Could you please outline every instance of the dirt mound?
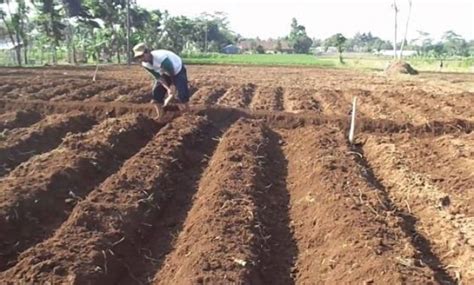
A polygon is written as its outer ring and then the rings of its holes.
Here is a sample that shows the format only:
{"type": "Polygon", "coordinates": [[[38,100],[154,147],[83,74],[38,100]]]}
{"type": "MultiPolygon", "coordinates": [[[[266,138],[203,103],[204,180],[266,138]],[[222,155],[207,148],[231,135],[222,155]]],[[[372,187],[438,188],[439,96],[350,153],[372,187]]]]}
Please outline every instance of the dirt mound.
{"type": "Polygon", "coordinates": [[[53,151],[33,158],[17,168],[4,179],[8,182],[0,186],[0,226],[2,230],[0,237],[0,252],[4,252],[0,260],[0,269],[7,267],[14,262],[15,252],[20,252],[43,239],[62,223],[69,213],[72,207],[88,193],[91,189],[117,169],[123,161],[139,150],[151,136],[156,128],[156,123],[150,119],[140,115],[129,115],[119,118],[108,119],[88,132],[67,136],[59,147],[53,151]],[[18,239],[22,240],[22,244],[12,247],[18,239]],[[17,249],[6,255],[9,248],[17,249]]]}
{"type": "Polygon", "coordinates": [[[313,95],[313,93],[311,90],[298,88],[290,88],[292,89],[287,89],[285,99],[283,103],[286,110],[293,113],[310,112],[320,112],[321,108],[320,104],[313,95]]]}
{"type": "Polygon", "coordinates": [[[262,168],[268,155],[264,130],[261,124],[245,120],[240,120],[225,133],[210,163],[209,167],[201,180],[194,204],[184,224],[183,230],[176,243],[176,248],[165,261],[165,267],[154,277],[158,284],[167,284],[179,282],[179,280],[189,280],[193,283],[219,283],[258,284],[263,281],[259,273],[259,256],[265,243],[266,229],[261,212],[269,207],[259,203],[259,195],[265,195],[265,186],[270,184],[264,184],[262,168]],[[201,224],[204,219],[208,221],[205,225],[201,224]]]}
{"type": "Polygon", "coordinates": [[[135,244],[148,229],[157,211],[165,205],[174,189],[170,187],[174,174],[180,171],[176,158],[182,163],[186,163],[187,151],[209,122],[203,118],[183,116],[160,131],[144,148],[125,163],[120,171],[111,176],[83,201],[77,205],[67,221],[58,229],[53,237],[27,251],[20,257],[21,261],[14,267],[4,273],[7,280],[12,279],[43,283],[53,279],[60,283],[69,282],[77,283],[92,282],[98,284],[109,284],[121,276],[126,268],[122,257],[135,253],[135,244]],[[53,265],[50,269],[31,265],[45,262],[53,265]]]}
{"type": "Polygon", "coordinates": [[[256,90],[254,98],[249,106],[251,110],[266,110],[270,111],[272,110],[276,111],[280,111],[284,109],[283,105],[284,89],[281,87],[261,87],[256,90]]]}
{"type": "Polygon", "coordinates": [[[240,108],[244,108],[248,107],[251,102],[254,95],[255,89],[255,85],[251,83],[247,83],[238,87],[233,87],[227,90],[225,94],[221,96],[217,102],[217,104],[226,106],[240,108]]]}
{"type": "Polygon", "coordinates": [[[190,99],[190,102],[197,105],[207,105],[215,103],[218,99],[226,93],[226,89],[219,87],[212,86],[214,87],[203,87],[201,88],[192,95],[190,99]]]}
{"type": "Polygon", "coordinates": [[[402,74],[417,75],[418,71],[413,68],[410,64],[404,61],[398,61],[391,63],[385,70],[386,74],[391,75],[402,74]]]}
{"type": "Polygon", "coordinates": [[[51,115],[35,124],[30,127],[15,129],[7,133],[6,138],[0,142],[0,159],[2,163],[0,171],[0,177],[21,163],[33,156],[50,150],[58,146],[61,142],[63,137],[69,132],[74,133],[85,131],[89,129],[95,122],[93,118],[81,112],[75,111],[65,114],[51,115]]]}
{"type": "Polygon", "coordinates": [[[30,110],[21,110],[7,113],[0,115],[0,133],[4,132],[5,129],[10,129],[22,127],[26,127],[32,124],[37,122],[41,119],[41,115],[37,112],[30,110]]]}
{"type": "MultiPolygon", "coordinates": [[[[430,174],[435,174],[439,165],[429,163],[421,168],[408,164],[407,157],[416,151],[416,147],[411,145],[409,153],[405,153],[388,138],[370,136],[364,146],[364,152],[368,153],[367,157],[373,162],[375,174],[384,178],[384,183],[390,190],[389,196],[400,209],[407,209],[409,215],[406,220],[412,231],[416,231],[417,238],[413,240],[420,252],[420,260],[435,272],[435,278],[440,283],[453,284],[455,280],[446,270],[443,262],[457,268],[456,276],[462,276],[468,280],[474,280],[474,253],[473,249],[474,243],[474,218],[470,215],[460,214],[460,210],[470,199],[469,195],[456,195],[452,189],[454,182],[447,187],[440,188],[433,181],[430,174]],[[429,241],[428,237],[437,237],[429,241]]],[[[432,141],[424,147],[428,150],[436,147],[432,141]]],[[[449,172],[442,176],[448,178],[449,172]]],[[[467,188],[458,191],[469,191],[467,188]]],[[[440,157],[435,161],[439,163],[440,157]]]]}

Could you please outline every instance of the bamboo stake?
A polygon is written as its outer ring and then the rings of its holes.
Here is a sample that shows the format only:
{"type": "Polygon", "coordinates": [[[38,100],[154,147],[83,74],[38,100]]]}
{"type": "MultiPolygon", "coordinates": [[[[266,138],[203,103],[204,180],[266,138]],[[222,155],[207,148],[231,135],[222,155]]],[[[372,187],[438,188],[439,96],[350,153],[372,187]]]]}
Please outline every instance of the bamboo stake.
{"type": "Polygon", "coordinates": [[[357,97],[354,97],[353,100],[353,106],[352,110],[351,123],[349,135],[349,141],[352,145],[354,141],[355,126],[356,114],[356,107],[357,97]]]}
{"type": "Polygon", "coordinates": [[[97,63],[96,68],[92,79],[95,83],[96,80],[96,76],[98,71],[99,65],[99,63],[97,63]]]}

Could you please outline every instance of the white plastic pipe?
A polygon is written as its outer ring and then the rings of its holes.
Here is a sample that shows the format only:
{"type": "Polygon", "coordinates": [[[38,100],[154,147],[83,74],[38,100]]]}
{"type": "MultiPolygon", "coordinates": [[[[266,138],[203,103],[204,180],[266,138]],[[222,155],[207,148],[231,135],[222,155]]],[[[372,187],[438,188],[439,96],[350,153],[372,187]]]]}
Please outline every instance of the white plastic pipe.
{"type": "Polygon", "coordinates": [[[356,111],[356,107],[357,97],[354,97],[353,100],[352,113],[351,120],[351,124],[349,134],[349,141],[352,145],[353,144],[354,138],[355,129],[356,111]]]}

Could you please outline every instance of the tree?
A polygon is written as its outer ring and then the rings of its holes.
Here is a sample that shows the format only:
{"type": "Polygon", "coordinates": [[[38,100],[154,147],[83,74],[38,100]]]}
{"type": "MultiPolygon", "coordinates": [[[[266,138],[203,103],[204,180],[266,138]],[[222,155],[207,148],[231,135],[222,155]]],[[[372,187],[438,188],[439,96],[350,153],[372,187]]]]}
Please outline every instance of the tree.
{"type": "Polygon", "coordinates": [[[325,40],[325,47],[327,48],[331,46],[333,46],[337,47],[339,55],[339,60],[341,64],[344,64],[342,54],[344,50],[345,44],[347,40],[341,33],[338,33],[325,40]]]}
{"type": "Polygon", "coordinates": [[[375,38],[373,42],[370,47],[370,49],[374,49],[378,52],[379,52],[387,46],[385,42],[379,38],[375,38]]]}
{"type": "MultiPolygon", "coordinates": [[[[8,32],[7,32],[6,28],[3,23],[0,23],[0,38],[4,38],[4,37],[8,36],[8,32]]],[[[0,10],[0,13],[2,13],[2,10],[0,10]]]]}
{"type": "Polygon", "coordinates": [[[282,47],[282,43],[280,39],[278,39],[276,43],[275,50],[276,52],[281,53],[283,49],[282,47]]]}
{"type": "Polygon", "coordinates": [[[474,58],[474,40],[471,40],[468,44],[469,48],[469,52],[470,56],[473,56],[474,58]]]}
{"type": "Polygon", "coordinates": [[[29,33],[32,29],[28,20],[29,7],[26,4],[26,0],[17,0],[17,9],[16,16],[14,22],[14,26],[19,39],[21,38],[22,43],[23,47],[23,55],[24,63],[28,65],[28,55],[29,37],[29,33]]]}
{"type": "Polygon", "coordinates": [[[354,37],[353,38],[348,40],[348,46],[353,50],[359,52],[366,51],[365,34],[366,33],[362,34],[358,32],[354,35],[354,37]]]}
{"type": "Polygon", "coordinates": [[[359,52],[371,52],[374,50],[379,51],[383,49],[393,49],[393,47],[389,41],[385,41],[378,37],[372,35],[370,31],[369,33],[356,33],[352,39],[347,39],[346,45],[345,45],[348,50],[353,50],[359,52]]]}
{"type": "Polygon", "coordinates": [[[313,41],[312,47],[321,47],[323,45],[323,41],[320,39],[318,39],[314,38],[313,41]]]}
{"type": "MultiPolygon", "coordinates": [[[[121,63],[121,55],[125,50],[124,46],[126,46],[126,12],[125,8],[128,0],[84,0],[84,4],[87,8],[88,14],[89,12],[92,18],[100,18],[103,22],[103,29],[106,31],[104,35],[108,35],[108,41],[106,45],[108,52],[115,54],[118,62],[121,63]]],[[[134,6],[130,7],[133,9],[134,6]]]]}
{"type": "Polygon", "coordinates": [[[253,53],[256,49],[257,47],[257,40],[255,39],[250,39],[250,49],[253,53]]]}
{"type": "Polygon", "coordinates": [[[397,56],[397,25],[398,27],[397,21],[398,13],[399,11],[397,5],[396,0],[394,0],[392,6],[392,7],[394,10],[394,41],[393,45],[394,53],[394,57],[396,60],[397,56]]]}
{"type": "Polygon", "coordinates": [[[134,31],[131,36],[131,44],[132,46],[140,42],[144,42],[151,46],[156,46],[160,41],[163,31],[163,19],[165,15],[159,10],[153,10],[149,11],[145,9],[138,7],[132,6],[130,11],[131,17],[131,26],[134,31]]]}
{"type": "Polygon", "coordinates": [[[59,1],[55,0],[43,0],[41,1],[35,1],[33,2],[38,14],[36,19],[36,23],[41,33],[45,35],[48,39],[49,46],[50,46],[53,59],[53,63],[57,63],[57,49],[63,39],[64,41],[64,32],[66,25],[62,21],[65,15],[63,7],[59,1]]]}
{"type": "Polygon", "coordinates": [[[438,42],[437,44],[431,46],[430,49],[435,57],[436,58],[440,60],[441,60],[445,59],[446,55],[446,50],[443,43],[442,42],[438,42]]]}
{"type": "MultiPolygon", "coordinates": [[[[0,11],[0,24],[3,34],[8,36],[17,53],[16,60],[21,63],[21,49],[28,46],[28,39],[33,38],[34,52],[40,52],[43,60],[43,51],[50,49],[54,64],[58,58],[57,51],[67,50],[68,61],[76,63],[80,54],[84,55],[86,61],[90,57],[97,61],[101,56],[108,59],[115,55],[119,64],[122,57],[128,51],[125,47],[129,37],[131,45],[144,41],[154,48],[164,47],[180,53],[186,48],[192,47],[204,51],[220,51],[222,47],[237,41],[238,36],[230,30],[227,17],[223,12],[205,13],[196,18],[173,17],[159,10],[148,10],[131,3],[130,9],[125,9],[130,0],[15,0],[20,5],[2,5],[0,11]],[[130,26],[133,33],[128,35],[128,26],[130,26]],[[28,7],[32,7],[33,13],[28,13],[28,7]],[[131,25],[125,25],[129,18],[131,25]],[[33,5],[25,5],[30,1],[33,5]],[[15,11],[10,12],[10,8],[15,11]]],[[[13,0],[0,0],[0,3],[11,4],[13,0]]],[[[28,49],[24,48],[25,57],[28,49]]]]}
{"type": "MultiPolygon", "coordinates": [[[[0,4],[6,4],[7,11],[0,10],[0,17],[3,23],[11,42],[15,50],[17,63],[21,66],[22,65],[21,50],[22,44],[24,47],[27,43],[26,21],[28,9],[24,0],[17,0],[16,11],[12,12],[10,7],[11,1],[9,0],[1,0],[0,4]]],[[[27,57],[25,52],[25,62],[27,57]]]]}
{"type": "Polygon", "coordinates": [[[468,45],[465,39],[464,39],[458,34],[451,30],[446,32],[445,32],[442,38],[446,51],[449,55],[453,56],[457,55],[458,56],[468,56],[469,52],[468,45]]]}
{"type": "MultiPolygon", "coordinates": [[[[111,2],[104,1],[100,2],[97,0],[61,0],[63,6],[61,11],[63,15],[63,21],[65,28],[63,29],[64,37],[68,54],[68,62],[71,63],[77,64],[78,60],[78,53],[81,55],[80,62],[88,62],[88,55],[93,55],[93,59],[98,59],[96,51],[97,48],[92,43],[98,41],[97,37],[106,36],[109,41],[112,37],[110,33],[110,28],[105,26],[105,22],[102,18],[107,11],[101,6],[97,6],[103,2],[107,6],[111,2]],[[96,33],[93,31],[100,31],[101,31],[96,33]],[[102,30],[106,31],[105,34],[102,30]]],[[[116,13],[116,11],[111,11],[108,13],[116,13]]]]}
{"type": "Polygon", "coordinates": [[[211,51],[216,52],[220,51],[223,47],[236,41],[237,37],[233,32],[229,30],[227,16],[221,12],[216,12],[212,14],[204,13],[198,18],[190,18],[182,16],[176,17],[165,17],[164,21],[163,34],[159,42],[159,44],[168,48],[178,53],[182,52],[185,47],[191,45],[196,46],[202,51],[211,51]]]}
{"type": "Polygon", "coordinates": [[[256,48],[256,52],[259,54],[264,54],[265,52],[265,50],[263,46],[262,45],[258,45],[256,48]]]}
{"type": "Polygon", "coordinates": [[[291,27],[291,31],[289,36],[288,37],[289,42],[293,49],[294,49],[295,53],[308,53],[311,46],[313,42],[312,39],[307,36],[306,30],[304,26],[298,24],[296,17],[292,19],[291,27]]]}
{"type": "Polygon", "coordinates": [[[204,51],[206,52],[210,50],[216,52],[220,50],[225,46],[229,44],[235,43],[238,37],[236,34],[229,29],[229,24],[228,19],[226,14],[222,12],[216,12],[212,13],[202,13],[199,18],[194,19],[195,24],[197,32],[195,37],[193,37],[193,41],[204,51]],[[208,48],[211,45],[215,47],[212,49],[208,48]]]}
{"type": "Polygon", "coordinates": [[[407,37],[408,29],[411,13],[412,5],[412,1],[410,0],[408,0],[409,4],[408,17],[407,16],[406,26],[405,30],[404,39],[401,46],[400,51],[399,59],[401,60],[403,57],[403,52],[405,44],[407,41],[407,37]]]}
{"type": "Polygon", "coordinates": [[[423,55],[421,56],[427,55],[430,49],[433,44],[433,39],[432,39],[430,34],[426,32],[418,30],[417,32],[418,34],[417,38],[415,38],[412,42],[412,44],[416,46],[416,48],[418,55],[423,55]]]}
{"type": "Polygon", "coordinates": [[[181,53],[185,46],[187,42],[191,41],[192,37],[194,37],[196,33],[195,26],[193,20],[187,17],[183,16],[176,17],[170,17],[165,20],[163,37],[160,40],[159,44],[166,47],[171,50],[177,53],[181,53]]]}

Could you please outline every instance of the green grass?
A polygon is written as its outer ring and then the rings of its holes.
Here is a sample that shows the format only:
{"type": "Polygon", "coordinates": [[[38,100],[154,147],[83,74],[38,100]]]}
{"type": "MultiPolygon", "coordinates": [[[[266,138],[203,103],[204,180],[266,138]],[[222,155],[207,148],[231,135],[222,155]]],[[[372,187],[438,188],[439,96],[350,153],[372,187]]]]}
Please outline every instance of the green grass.
{"type": "MultiPolygon", "coordinates": [[[[460,59],[449,59],[444,61],[443,66],[443,71],[454,72],[474,72],[474,58],[470,58],[460,59]]],[[[409,61],[417,68],[422,71],[439,71],[439,64],[440,64],[439,60],[433,59],[414,59],[409,61]]]]}
{"type": "MultiPolygon", "coordinates": [[[[317,56],[305,54],[244,54],[230,55],[214,53],[206,54],[194,54],[182,55],[185,63],[190,64],[215,65],[243,65],[266,66],[293,66],[331,68],[341,68],[368,71],[374,70],[379,71],[383,71],[393,58],[389,57],[379,57],[371,54],[363,53],[343,53],[345,64],[340,64],[337,55],[327,56],[317,56]]],[[[445,60],[443,70],[445,72],[469,72],[474,73],[474,57],[459,59],[453,58],[445,60]]],[[[420,71],[428,71],[435,72],[439,71],[439,60],[431,58],[408,58],[407,61],[416,69],[420,71]]],[[[0,66],[7,66],[13,64],[9,54],[0,53],[0,66]]],[[[65,63],[65,58],[60,55],[60,63],[65,63]]],[[[35,57],[30,56],[31,60],[35,57]]],[[[37,66],[40,61],[37,60],[37,66]]]]}
{"type": "MultiPolygon", "coordinates": [[[[354,57],[345,59],[346,67],[350,68],[361,69],[384,70],[387,65],[391,62],[392,58],[375,58],[368,57],[356,58],[354,57]]],[[[464,59],[448,59],[444,61],[442,72],[474,72],[474,58],[466,58],[464,59]]],[[[412,65],[416,70],[420,71],[439,72],[439,67],[440,61],[436,59],[424,58],[407,58],[406,61],[412,65]]]]}
{"type": "MultiPolygon", "coordinates": [[[[194,64],[252,65],[269,66],[297,66],[320,67],[345,68],[363,70],[378,70],[382,72],[392,59],[389,57],[378,57],[371,55],[356,55],[346,54],[344,58],[344,64],[340,64],[337,56],[332,56],[318,57],[313,55],[289,54],[239,54],[235,55],[215,54],[195,54],[183,56],[186,64],[194,64]]],[[[474,72],[474,58],[467,58],[465,59],[449,59],[444,61],[443,71],[448,72],[474,72]]],[[[435,59],[423,58],[411,58],[406,60],[416,69],[420,71],[439,71],[439,61],[435,59]]]]}
{"type": "Polygon", "coordinates": [[[318,58],[312,55],[298,54],[239,54],[235,55],[215,54],[201,54],[199,55],[192,55],[184,56],[185,63],[190,64],[221,64],[250,65],[273,66],[307,66],[330,67],[336,67],[336,62],[331,58],[318,58]]]}

